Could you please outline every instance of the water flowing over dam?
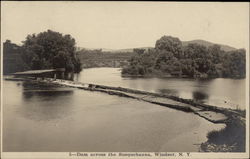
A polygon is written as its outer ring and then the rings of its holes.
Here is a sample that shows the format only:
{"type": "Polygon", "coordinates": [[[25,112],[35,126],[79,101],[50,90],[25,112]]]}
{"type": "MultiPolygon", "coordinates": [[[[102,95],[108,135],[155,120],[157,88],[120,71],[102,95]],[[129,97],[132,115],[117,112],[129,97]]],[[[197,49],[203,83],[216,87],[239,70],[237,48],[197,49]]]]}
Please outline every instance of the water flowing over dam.
{"type": "Polygon", "coordinates": [[[106,93],[111,95],[115,95],[123,97],[131,98],[151,103],[183,111],[187,112],[191,112],[204,118],[209,121],[213,122],[214,123],[226,123],[228,118],[228,116],[235,114],[240,116],[244,116],[243,115],[233,110],[222,108],[217,107],[204,104],[196,103],[191,100],[188,100],[184,99],[157,93],[148,92],[119,87],[114,87],[92,84],[84,84],[84,83],[65,80],[58,79],[56,80],[47,78],[47,79],[40,81],[43,82],[47,82],[60,85],[63,86],[67,86],[86,90],[91,91],[96,91],[106,93]]]}

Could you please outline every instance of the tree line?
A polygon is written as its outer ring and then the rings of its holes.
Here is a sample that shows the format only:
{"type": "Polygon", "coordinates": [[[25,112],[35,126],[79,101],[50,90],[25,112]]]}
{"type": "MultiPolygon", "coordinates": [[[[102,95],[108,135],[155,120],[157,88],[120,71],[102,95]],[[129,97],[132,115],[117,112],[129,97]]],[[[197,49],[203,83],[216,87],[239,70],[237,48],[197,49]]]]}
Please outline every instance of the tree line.
{"type": "Polygon", "coordinates": [[[76,52],[76,53],[82,63],[82,67],[84,68],[103,67],[119,67],[119,68],[124,66],[127,65],[128,62],[127,61],[135,54],[131,52],[116,52],[104,51],[101,49],[90,50],[88,49],[82,49],[76,52]]]}
{"type": "Polygon", "coordinates": [[[245,78],[246,74],[246,53],[245,49],[238,49],[231,51],[227,51],[222,50],[220,46],[216,44],[208,47],[195,43],[191,43],[186,46],[182,46],[182,42],[178,38],[170,36],[164,36],[156,41],[155,48],[146,50],[144,49],[134,49],[135,55],[129,59],[129,65],[121,70],[123,75],[144,76],[149,76],[153,75],[160,76],[164,75],[197,78],[215,78],[219,77],[232,78],[245,78]]]}
{"type": "Polygon", "coordinates": [[[6,74],[15,72],[19,71],[48,69],[57,68],[65,68],[67,72],[81,72],[81,64],[80,60],[76,55],[76,50],[75,46],[76,44],[75,39],[68,35],[64,35],[58,32],[50,31],[52,30],[48,30],[37,34],[28,35],[24,41],[23,41],[21,46],[14,44],[9,40],[5,41],[3,47],[3,73],[6,74]]]}

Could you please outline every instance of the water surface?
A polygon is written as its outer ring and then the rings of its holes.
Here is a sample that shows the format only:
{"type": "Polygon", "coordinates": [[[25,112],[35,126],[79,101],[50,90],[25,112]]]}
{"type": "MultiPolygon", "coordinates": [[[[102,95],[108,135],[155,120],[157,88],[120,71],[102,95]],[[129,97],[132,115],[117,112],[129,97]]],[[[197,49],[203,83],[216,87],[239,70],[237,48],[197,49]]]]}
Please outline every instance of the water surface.
{"type": "Polygon", "coordinates": [[[207,140],[206,135],[208,131],[221,129],[224,125],[211,123],[191,113],[187,113],[132,99],[109,95],[104,93],[92,92],[64,87],[59,87],[27,82],[3,81],[3,151],[12,152],[65,152],[74,151],[87,152],[96,151],[104,152],[115,151],[136,152],[148,151],[152,152],[157,151],[169,152],[172,151],[176,152],[180,151],[195,152],[199,151],[199,144],[207,140]]]}
{"type": "Polygon", "coordinates": [[[199,102],[217,106],[236,109],[237,108],[244,109],[246,108],[245,97],[245,85],[246,79],[228,79],[224,78],[208,79],[199,79],[177,78],[123,78],[121,75],[121,69],[117,68],[92,68],[90,69],[84,69],[80,74],[75,76],[75,80],[78,81],[88,83],[100,84],[112,86],[117,86],[141,90],[167,94],[177,96],[182,98],[191,99],[195,100],[199,102]]]}

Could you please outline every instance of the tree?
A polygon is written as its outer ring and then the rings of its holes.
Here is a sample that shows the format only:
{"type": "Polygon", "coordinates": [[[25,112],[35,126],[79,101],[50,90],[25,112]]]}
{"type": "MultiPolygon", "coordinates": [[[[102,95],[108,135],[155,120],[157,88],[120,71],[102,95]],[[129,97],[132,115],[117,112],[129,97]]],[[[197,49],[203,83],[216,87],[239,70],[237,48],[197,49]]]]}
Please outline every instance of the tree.
{"type": "Polygon", "coordinates": [[[126,74],[139,75],[154,74],[158,75],[165,74],[170,74],[176,76],[180,75],[184,75],[189,77],[200,78],[214,78],[219,77],[240,78],[244,78],[246,73],[246,51],[242,49],[226,52],[222,50],[219,45],[213,45],[208,47],[195,43],[188,44],[187,46],[182,46],[181,41],[177,38],[169,36],[164,36],[156,41],[155,48],[150,51],[145,51],[138,49],[133,51],[137,53],[129,61],[130,65],[124,69],[122,73],[126,74]]]}
{"type": "Polygon", "coordinates": [[[226,77],[230,77],[245,78],[246,72],[246,51],[244,49],[240,49],[238,50],[232,51],[227,54],[224,56],[222,65],[223,67],[223,76],[226,77]]]}
{"type": "Polygon", "coordinates": [[[216,45],[213,45],[209,47],[208,46],[208,51],[212,58],[213,63],[216,64],[223,62],[221,61],[222,59],[223,54],[224,56],[224,51],[221,50],[221,46],[214,44],[216,45]]]}
{"type": "Polygon", "coordinates": [[[199,58],[209,58],[209,55],[206,47],[202,45],[194,43],[190,43],[192,44],[188,44],[187,46],[183,47],[183,52],[185,59],[191,59],[193,60],[199,58]]]}
{"type": "Polygon", "coordinates": [[[3,44],[3,74],[7,74],[22,71],[23,71],[28,68],[27,67],[22,59],[22,55],[21,57],[23,51],[22,47],[17,45],[13,43],[9,40],[6,40],[3,44]]]}
{"type": "Polygon", "coordinates": [[[170,36],[165,36],[161,37],[158,41],[157,39],[155,46],[155,49],[160,50],[164,50],[173,54],[173,56],[177,58],[181,58],[182,54],[182,43],[178,38],[170,36]]]}
{"type": "Polygon", "coordinates": [[[145,51],[145,49],[144,49],[137,48],[133,49],[133,52],[137,53],[139,55],[143,54],[145,51]]]}
{"type": "Polygon", "coordinates": [[[48,31],[37,34],[28,35],[25,41],[23,41],[23,47],[25,51],[24,50],[23,58],[26,64],[29,65],[30,69],[38,69],[61,68],[65,68],[66,70],[67,71],[72,72],[72,71],[76,72],[80,72],[81,70],[81,65],[80,60],[76,57],[75,50],[75,39],[73,38],[69,35],[62,35],[61,33],[48,30],[48,31]]]}

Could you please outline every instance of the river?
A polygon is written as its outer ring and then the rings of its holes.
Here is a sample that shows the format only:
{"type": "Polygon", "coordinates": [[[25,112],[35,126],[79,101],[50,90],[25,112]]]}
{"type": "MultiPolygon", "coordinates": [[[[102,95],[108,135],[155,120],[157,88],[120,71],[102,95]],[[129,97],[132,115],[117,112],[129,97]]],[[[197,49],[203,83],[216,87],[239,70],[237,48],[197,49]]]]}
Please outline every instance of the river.
{"type": "Polygon", "coordinates": [[[83,70],[80,74],[75,76],[75,80],[80,82],[89,83],[100,84],[112,86],[129,88],[153,92],[162,93],[176,96],[187,99],[192,99],[199,102],[222,107],[236,109],[246,109],[245,94],[245,86],[246,79],[228,79],[224,78],[208,79],[202,79],[180,78],[125,78],[121,76],[121,70],[118,68],[91,68],[83,70]]]}
{"type": "MultiPolygon", "coordinates": [[[[34,82],[16,81],[7,81],[3,80],[3,152],[10,152],[73,152],[77,151],[84,152],[108,152],[112,151],[139,152],[147,151],[154,152],[162,151],[163,152],[195,152],[199,151],[199,144],[207,140],[206,136],[209,131],[218,130],[226,126],[222,124],[214,124],[192,113],[188,113],[132,99],[114,96],[99,92],[92,92],[71,88],[46,85],[34,82]]],[[[191,98],[210,103],[212,98],[223,97],[219,100],[225,100],[240,104],[244,103],[240,99],[233,97],[233,93],[239,98],[239,93],[244,94],[244,80],[239,80],[221,79],[217,79],[210,81],[202,81],[190,79],[158,78],[122,78],[120,75],[120,70],[115,68],[95,68],[83,70],[75,79],[82,82],[124,87],[171,94],[187,98],[191,98]],[[219,86],[225,87],[226,83],[230,85],[223,91],[219,86]],[[203,93],[197,95],[198,90],[203,93]],[[234,91],[227,92],[232,88],[234,91]],[[216,92],[215,96],[212,92],[216,92]]]]}

